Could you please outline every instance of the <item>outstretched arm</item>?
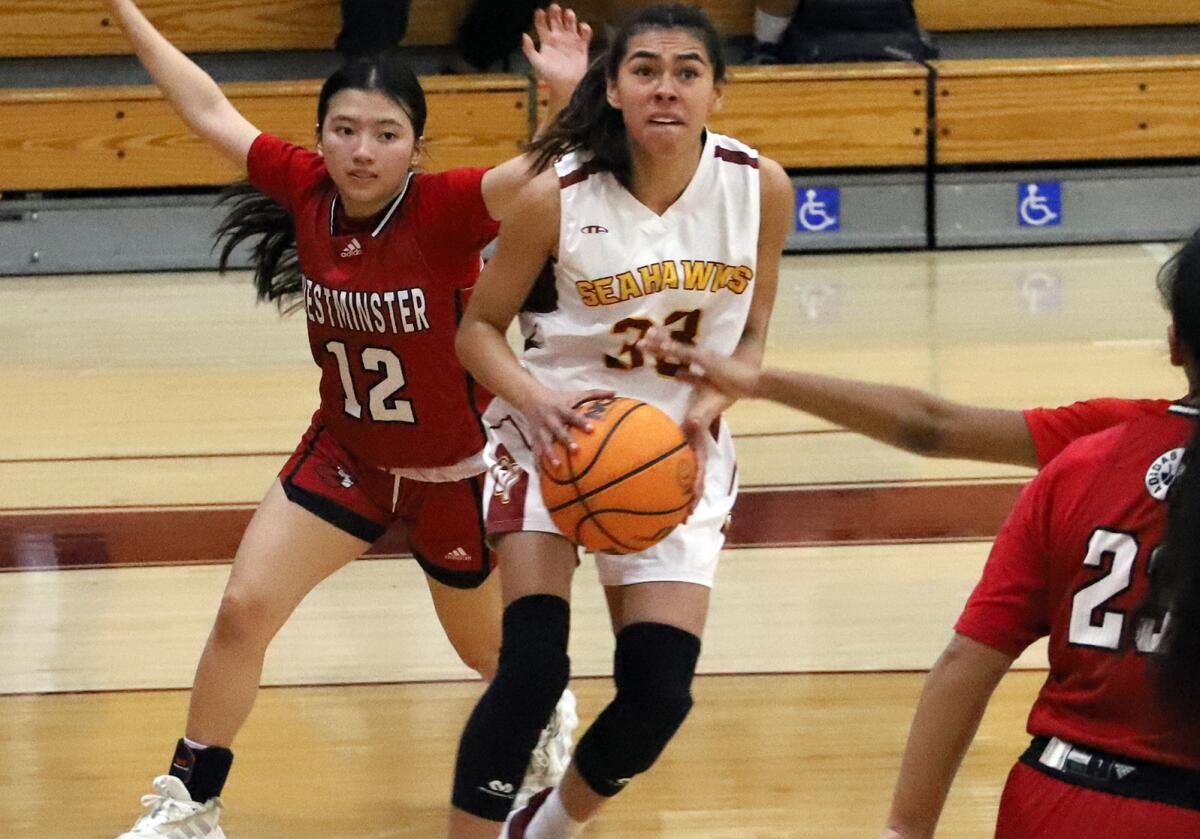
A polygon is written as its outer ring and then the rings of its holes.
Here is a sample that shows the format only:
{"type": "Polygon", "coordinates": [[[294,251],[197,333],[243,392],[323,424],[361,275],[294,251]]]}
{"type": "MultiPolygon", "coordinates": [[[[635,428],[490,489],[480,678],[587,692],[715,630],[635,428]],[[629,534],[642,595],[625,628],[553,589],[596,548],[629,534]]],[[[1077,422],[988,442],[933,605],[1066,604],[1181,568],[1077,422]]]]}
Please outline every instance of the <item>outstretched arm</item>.
{"type": "Polygon", "coordinates": [[[999,681],[1012,664],[1013,657],[957,633],[929,674],[911,727],[885,830],[879,839],[926,839],[932,837],[960,763],[974,737],[991,696],[999,681]]]}
{"type": "Polygon", "coordinates": [[[1038,468],[1039,464],[1035,446],[1021,410],[995,409],[959,404],[916,389],[771,368],[760,370],[735,358],[723,357],[675,342],[662,332],[652,332],[643,341],[644,348],[658,357],[691,366],[679,376],[709,386],[734,397],[762,398],[787,405],[884,443],[925,456],[970,459],[1038,468]]]}
{"type": "MultiPolygon", "coordinates": [[[[588,67],[588,48],[592,35],[591,26],[577,20],[574,11],[553,4],[546,10],[537,10],[534,22],[537,39],[537,48],[529,34],[523,35],[523,49],[537,76],[548,92],[547,114],[542,118],[542,125],[547,125],[566,104],[588,67]]],[[[486,173],[482,182],[482,193],[489,213],[494,219],[503,220],[510,211],[516,195],[531,178],[530,157],[521,154],[497,166],[486,173]]]]}
{"type": "Polygon", "coordinates": [[[236,110],[212,78],[157,31],[132,0],[111,0],[111,6],[139,59],[172,107],[194,133],[210,143],[232,162],[244,170],[248,153],[253,141],[261,132],[236,110]]]}

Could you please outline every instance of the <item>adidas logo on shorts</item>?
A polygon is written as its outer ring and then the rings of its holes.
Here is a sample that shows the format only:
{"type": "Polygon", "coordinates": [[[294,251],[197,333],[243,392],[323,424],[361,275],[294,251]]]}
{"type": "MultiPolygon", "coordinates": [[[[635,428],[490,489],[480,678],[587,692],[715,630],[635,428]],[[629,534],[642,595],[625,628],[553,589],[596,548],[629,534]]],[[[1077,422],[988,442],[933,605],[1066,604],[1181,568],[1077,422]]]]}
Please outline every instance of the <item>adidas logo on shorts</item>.
{"type": "Polygon", "coordinates": [[[457,562],[466,562],[471,560],[472,558],[471,554],[461,547],[458,547],[445,554],[444,559],[448,561],[457,562]]]}
{"type": "Polygon", "coordinates": [[[363,251],[362,246],[358,239],[354,238],[342,251],[340,255],[343,258],[348,258],[362,255],[363,251]]]}

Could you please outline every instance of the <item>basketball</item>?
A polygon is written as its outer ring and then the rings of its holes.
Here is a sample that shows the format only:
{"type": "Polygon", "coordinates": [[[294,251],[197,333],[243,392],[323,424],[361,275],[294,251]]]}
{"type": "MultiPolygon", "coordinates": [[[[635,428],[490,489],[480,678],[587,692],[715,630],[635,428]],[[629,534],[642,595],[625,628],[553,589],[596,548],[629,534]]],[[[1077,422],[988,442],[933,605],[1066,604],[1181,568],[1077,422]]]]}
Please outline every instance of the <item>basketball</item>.
{"type": "Polygon", "coordinates": [[[558,444],[559,466],[553,466],[545,459],[539,464],[542,497],[556,526],[570,540],[590,550],[611,553],[635,553],[655,545],[687,518],[693,499],[693,485],[698,464],[679,424],[658,408],[634,399],[618,397],[582,403],[579,408],[593,425],[591,433],[574,427],[569,431],[578,448],[573,452],[558,444]]]}

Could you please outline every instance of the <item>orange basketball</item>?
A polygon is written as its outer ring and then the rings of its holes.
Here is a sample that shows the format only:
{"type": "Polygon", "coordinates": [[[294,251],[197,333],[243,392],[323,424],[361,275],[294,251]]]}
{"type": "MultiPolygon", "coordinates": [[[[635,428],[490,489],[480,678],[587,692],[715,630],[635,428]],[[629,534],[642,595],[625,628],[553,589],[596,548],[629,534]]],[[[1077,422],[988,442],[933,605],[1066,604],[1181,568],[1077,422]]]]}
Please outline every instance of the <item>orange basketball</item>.
{"type": "Polygon", "coordinates": [[[578,447],[573,453],[558,445],[559,466],[553,466],[544,458],[540,464],[540,492],[555,524],[568,539],[590,550],[612,553],[635,553],[656,544],[687,518],[692,499],[697,464],[680,426],[659,408],[634,399],[618,397],[582,403],[579,408],[594,426],[591,433],[573,427],[571,434],[578,447]]]}

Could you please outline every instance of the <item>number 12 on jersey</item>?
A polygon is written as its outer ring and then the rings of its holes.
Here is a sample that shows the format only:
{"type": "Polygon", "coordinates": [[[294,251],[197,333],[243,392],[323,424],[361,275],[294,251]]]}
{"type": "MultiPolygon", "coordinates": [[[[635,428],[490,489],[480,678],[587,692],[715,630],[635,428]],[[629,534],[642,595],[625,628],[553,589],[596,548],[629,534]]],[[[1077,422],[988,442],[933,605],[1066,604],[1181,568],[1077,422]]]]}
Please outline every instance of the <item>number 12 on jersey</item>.
{"type": "MultiPolygon", "coordinates": [[[[361,350],[360,361],[363,371],[383,373],[383,378],[372,386],[368,392],[370,418],[375,421],[388,422],[417,423],[411,400],[396,398],[396,394],[407,384],[402,363],[396,354],[389,349],[373,347],[366,347],[361,350]]],[[[363,408],[356,395],[350,361],[345,344],[339,341],[328,341],[324,347],[336,358],[345,400],[344,411],[355,418],[362,418],[363,408]]]]}

